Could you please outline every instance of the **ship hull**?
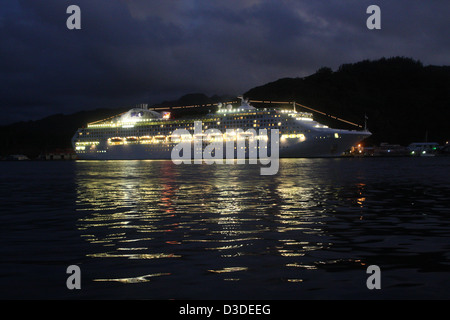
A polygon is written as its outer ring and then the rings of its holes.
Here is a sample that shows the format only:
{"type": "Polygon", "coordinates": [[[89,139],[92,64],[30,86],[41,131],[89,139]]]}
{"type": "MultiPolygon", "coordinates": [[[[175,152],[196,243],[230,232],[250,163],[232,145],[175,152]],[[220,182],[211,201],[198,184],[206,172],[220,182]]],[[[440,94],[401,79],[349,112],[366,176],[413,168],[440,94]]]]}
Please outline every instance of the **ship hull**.
{"type": "Polygon", "coordinates": [[[280,153],[280,158],[303,158],[326,157],[337,157],[341,156],[353,146],[360,142],[370,135],[370,133],[359,131],[348,131],[344,132],[342,129],[339,134],[339,138],[335,138],[334,135],[324,135],[319,133],[302,142],[294,142],[285,144],[281,140],[280,153]]]}
{"type": "MultiPolygon", "coordinates": [[[[370,135],[370,133],[359,131],[348,131],[340,130],[337,138],[330,134],[326,135],[319,133],[309,136],[302,140],[298,139],[280,139],[279,154],[279,158],[303,158],[326,157],[339,157],[346,151],[359,142],[370,135]]],[[[100,145],[93,149],[82,153],[77,153],[78,160],[140,160],[163,159],[173,159],[172,152],[174,145],[159,145],[127,144],[125,145],[116,145],[114,146],[100,145]]],[[[235,149],[231,154],[234,159],[243,158],[249,159],[249,153],[245,152],[239,155],[235,149]]],[[[265,156],[272,156],[272,145],[270,140],[266,144],[268,148],[264,153],[265,156]]],[[[223,156],[219,158],[227,158],[226,145],[224,144],[222,149],[223,156]]],[[[193,148],[191,150],[191,158],[195,158],[195,152],[193,148]]],[[[263,158],[260,153],[256,153],[257,158],[263,158]]],[[[209,145],[204,143],[203,148],[207,145],[209,145]]]]}

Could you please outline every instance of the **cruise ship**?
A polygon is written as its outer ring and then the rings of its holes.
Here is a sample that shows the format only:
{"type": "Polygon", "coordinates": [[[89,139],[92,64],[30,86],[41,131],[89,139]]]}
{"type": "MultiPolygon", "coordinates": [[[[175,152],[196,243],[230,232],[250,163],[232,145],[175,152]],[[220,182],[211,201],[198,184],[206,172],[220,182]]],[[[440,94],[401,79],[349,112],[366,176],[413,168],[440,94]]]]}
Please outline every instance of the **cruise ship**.
{"type": "Polygon", "coordinates": [[[90,123],[84,128],[78,129],[72,139],[72,144],[79,160],[173,159],[173,149],[182,142],[191,144],[192,150],[188,155],[193,158],[210,144],[223,145],[223,152],[213,151],[212,155],[224,158],[230,155],[227,148],[231,148],[234,159],[255,157],[270,156],[275,145],[279,158],[324,157],[338,157],[355,145],[372,134],[365,129],[357,130],[333,129],[314,120],[312,113],[296,111],[294,106],[293,110],[284,110],[276,107],[266,108],[256,108],[248,100],[241,98],[241,103],[236,105],[228,103],[217,105],[216,111],[197,117],[184,117],[174,119],[170,112],[158,112],[144,106],[136,107],[122,114],[106,119],[90,123]],[[275,132],[277,135],[276,144],[271,144],[275,132]]]}

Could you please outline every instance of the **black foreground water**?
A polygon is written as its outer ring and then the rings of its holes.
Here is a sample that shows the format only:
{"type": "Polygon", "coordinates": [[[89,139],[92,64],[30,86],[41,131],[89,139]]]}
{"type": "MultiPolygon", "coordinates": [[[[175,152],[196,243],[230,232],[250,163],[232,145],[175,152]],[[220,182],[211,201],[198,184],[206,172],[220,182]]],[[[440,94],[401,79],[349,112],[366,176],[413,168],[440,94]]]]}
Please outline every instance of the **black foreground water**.
{"type": "Polygon", "coordinates": [[[261,177],[259,165],[176,165],[169,161],[0,162],[1,239],[0,298],[5,299],[391,299],[450,299],[450,156],[433,158],[281,159],[278,175],[261,177]],[[66,268],[75,264],[81,269],[81,290],[68,290],[66,268]],[[381,290],[368,290],[366,269],[375,264],[381,269],[381,290]]]}

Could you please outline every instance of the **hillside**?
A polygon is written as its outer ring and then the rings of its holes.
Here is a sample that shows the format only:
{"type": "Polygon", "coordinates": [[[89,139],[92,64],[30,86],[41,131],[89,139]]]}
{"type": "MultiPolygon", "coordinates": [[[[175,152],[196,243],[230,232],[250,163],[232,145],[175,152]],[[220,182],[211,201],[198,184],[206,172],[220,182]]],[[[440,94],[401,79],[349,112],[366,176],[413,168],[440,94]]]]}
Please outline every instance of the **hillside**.
{"type": "MultiPolygon", "coordinates": [[[[110,109],[104,108],[87,111],[81,111],[70,115],[58,114],[54,115],[38,120],[32,121],[20,122],[4,126],[0,126],[0,156],[5,156],[13,154],[22,154],[26,155],[30,158],[36,158],[42,153],[50,152],[56,149],[61,149],[72,148],[71,139],[78,128],[85,126],[87,123],[107,118],[129,110],[132,106],[127,106],[122,108],[114,108],[110,109]]],[[[216,96],[208,97],[203,94],[187,94],[176,100],[170,101],[165,101],[152,107],[167,107],[184,105],[207,104],[232,99],[228,96],[216,96]]],[[[209,111],[205,108],[196,108],[194,109],[180,109],[172,113],[177,116],[193,115],[197,113],[204,113],[209,111]]]]}
{"type": "MultiPolygon", "coordinates": [[[[372,143],[388,142],[406,145],[414,141],[424,141],[427,135],[429,141],[436,141],[441,143],[448,140],[450,136],[450,66],[423,66],[420,62],[405,58],[396,57],[374,61],[364,61],[353,64],[342,65],[338,70],[333,72],[330,68],[321,68],[313,75],[302,78],[285,78],[251,89],[245,93],[245,97],[257,100],[295,101],[302,104],[356,123],[363,124],[365,115],[368,117],[367,124],[373,135],[367,142],[372,143]]],[[[334,122],[329,118],[316,113],[315,118],[334,126],[346,127],[340,122],[334,122]]]]}
{"type": "Polygon", "coordinates": [[[62,148],[71,148],[71,139],[77,129],[86,125],[86,123],[108,117],[125,111],[129,108],[124,109],[98,109],[91,111],[83,111],[68,115],[58,114],[34,121],[20,122],[0,127],[0,156],[4,156],[12,154],[24,154],[31,158],[36,158],[39,154],[62,148]]]}
{"type": "MultiPolygon", "coordinates": [[[[407,145],[412,142],[428,140],[443,143],[450,139],[450,66],[424,66],[418,61],[406,58],[397,57],[372,61],[367,60],[352,64],[344,64],[334,71],[326,67],[319,69],[315,74],[301,78],[285,78],[251,89],[244,94],[245,97],[256,100],[293,101],[335,116],[363,125],[366,114],[368,127],[373,134],[365,144],[377,144],[385,142],[407,145]]],[[[0,156],[12,154],[25,154],[33,159],[41,153],[51,151],[57,148],[70,148],[72,137],[76,130],[90,122],[106,118],[128,110],[128,106],[120,109],[99,109],[91,111],[82,111],[69,115],[58,114],[35,121],[22,122],[0,127],[0,156]]],[[[236,100],[233,96],[215,96],[209,97],[201,93],[185,95],[177,100],[163,102],[153,107],[169,107],[173,106],[206,104],[236,100]]],[[[172,110],[175,116],[193,116],[215,110],[210,107],[172,110]]],[[[356,129],[318,113],[314,116],[319,121],[334,127],[356,129]]]]}

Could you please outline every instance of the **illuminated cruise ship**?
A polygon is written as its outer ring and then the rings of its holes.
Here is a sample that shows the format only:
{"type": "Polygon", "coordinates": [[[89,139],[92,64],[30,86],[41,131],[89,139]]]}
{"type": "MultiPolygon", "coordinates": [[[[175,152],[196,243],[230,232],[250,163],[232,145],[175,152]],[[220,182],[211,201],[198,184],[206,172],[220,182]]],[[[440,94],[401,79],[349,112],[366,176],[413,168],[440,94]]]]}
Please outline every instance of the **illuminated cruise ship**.
{"type": "MultiPolygon", "coordinates": [[[[356,144],[372,134],[366,130],[347,130],[330,128],[315,121],[311,113],[292,110],[281,110],[277,108],[255,108],[246,100],[242,99],[241,104],[237,106],[230,104],[219,104],[216,112],[193,118],[185,118],[173,119],[170,112],[159,112],[151,110],[144,106],[134,108],[124,113],[111,118],[90,123],[84,128],[78,129],[71,141],[79,159],[84,160],[158,159],[172,159],[172,149],[181,142],[191,142],[192,147],[197,146],[203,148],[212,143],[223,143],[224,149],[231,146],[234,151],[233,155],[237,159],[243,155],[247,159],[255,146],[260,154],[267,155],[271,153],[271,132],[277,131],[279,139],[279,157],[334,157],[339,156],[356,144]],[[187,134],[179,134],[180,130],[187,134]],[[254,142],[266,142],[262,143],[251,144],[254,142]],[[200,145],[194,142],[200,140],[200,145]]],[[[192,148],[192,157],[196,151],[192,148]]],[[[226,151],[220,154],[225,157],[226,151]]]]}

